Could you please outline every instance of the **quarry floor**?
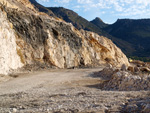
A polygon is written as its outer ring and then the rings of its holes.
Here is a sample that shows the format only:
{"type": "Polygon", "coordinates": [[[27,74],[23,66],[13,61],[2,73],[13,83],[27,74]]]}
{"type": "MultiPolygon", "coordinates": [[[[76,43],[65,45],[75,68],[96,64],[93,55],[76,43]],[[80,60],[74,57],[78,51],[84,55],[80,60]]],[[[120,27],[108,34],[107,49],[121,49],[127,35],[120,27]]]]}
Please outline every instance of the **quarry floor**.
{"type": "Polygon", "coordinates": [[[0,113],[15,113],[13,112],[20,113],[54,113],[52,112],[59,113],[96,113],[118,113],[123,112],[125,106],[129,100],[133,99],[137,99],[146,98],[150,93],[149,91],[105,91],[100,89],[100,83],[104,81],[99,78],[95,78],[90,76],[95,72],[102,70],[104,68],[95,68],[91,69],[68,69],[62,70],[54,69],[43,71],[35,72],[28,74],[18,74],[11,78],[6,76],[1,78],[3,79],[0,82],[0,113]]]}

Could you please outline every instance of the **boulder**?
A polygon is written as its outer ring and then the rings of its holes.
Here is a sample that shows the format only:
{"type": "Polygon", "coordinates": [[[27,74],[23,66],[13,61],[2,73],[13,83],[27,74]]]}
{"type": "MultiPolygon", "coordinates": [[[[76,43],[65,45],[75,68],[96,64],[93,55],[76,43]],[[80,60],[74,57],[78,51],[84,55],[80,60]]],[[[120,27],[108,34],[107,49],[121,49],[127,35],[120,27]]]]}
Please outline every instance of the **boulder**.
{"type": "Polygon", "coordinates": [[[122,72],[123,71],[127,71],[127,67],[124,63],[121,67],[122,72]]]}
{"type": "Polygon", "coordinates": [[[133,66],[129,66],[127,70],[133,73],[134,73],[134,67],[133,66]]]}
{"type": "Polygon", "coordinates": [[[135,72],[140,72],[140,71],[139,67],[135,66],[134,69],[135,72]]]}

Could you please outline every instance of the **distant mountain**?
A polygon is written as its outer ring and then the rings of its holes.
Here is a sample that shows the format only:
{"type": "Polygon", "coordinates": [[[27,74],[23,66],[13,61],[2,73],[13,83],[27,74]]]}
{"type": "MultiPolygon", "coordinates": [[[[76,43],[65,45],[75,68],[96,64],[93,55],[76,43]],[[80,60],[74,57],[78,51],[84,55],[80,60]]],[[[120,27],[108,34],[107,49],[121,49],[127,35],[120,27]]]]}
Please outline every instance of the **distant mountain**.
{"type": "Polygon", "coordinates": [[[133,51],[131,55],[133,56],[146,57],[150,57],[150,19],[141,19],[137,20],[129,19],[118,19],[114,24],[110,25],[103,29],[104,30],[113,36],[117,38],[125,41],[131,44],[135,49],[135,51],[133,51]]]}
{"type": "Polygon", "coordinates": [[[109,25],[105,23],[98,17],[95,18],[95,19],[90,22],[92,23],[98,27],[101,28],[107,27],[109,25]]]}
{"type": "Polygon", "coordinates": [[[56,17],[54,13],[50,10],[40,4],[35,1],[37,0],[29,0],[33,5],[34,3],[35,9],[36,9],[41,12],[45,12],[46,13],[50,16],[56,17]]]}
{"type": "Polygon", "coordinates": [[[112,40],[118,47],[122,49],[122,50],[125,54],[130,55],[133,50],[134,52],[134,49],[131,44],[130,44],[127,42],[123,40],[112,36],[100,28],[104,27],[109,26],[103,22],[102,21],[100,18],[96,18],[96,21],[94,20],[92,21],[94,22],[90,22],[82,17],[78,15],[78,14],[71,10],[61,7],[49,7],[48,9],[52,11],[57,17],[61,18],[67,22],[69,22],[73,24],[76,28],[80,29],[89,30],[87,31],[92,31],[99,34],[100,35],[104,36],[112,40]],[[95,22],[99,23],[98,24],[94,23],[95,22]]]}
{"type": "Polygon", "coordinates": [[[82,17],[78,15],[78,14],[71,10],[61,7],[47,7],[47,8],[43,6],[42,6],[36,2],[33,2],[36,0],[30,0],[32,4],[33,4],[38,8],[40,9],[38,10],[44,12],[48,14],[50,10],[53,14],[50,16],[56,16],[66,21],[67,22],[71,23],[78,29],[83,29],[88,31],[92,31],[102,36],[104,36],[110,39],[128,56],[134,55],[132,53],[136,52],[135,51],[135,46],[131,43],[127,42],[127,41],[117,37],[117,38],[109,34],[107,29],[104,28],[107,28],[112,25],[105,24],[100,18],[97,18],[90,22],[82,17]]]}
{"type": "Polygon", "coordinates": [[[89,31],[93,31],[99,34],[102,34],[102,30],[97,26],[92,23],[91,23],[87,20],[80,16],[78,14],[71,10],[61,7],[48,7],[48,9],[52,11],[56,16],[66,21],[66,22],[70,22],[71,23],[78,29],[83,29],[89,31]]]}

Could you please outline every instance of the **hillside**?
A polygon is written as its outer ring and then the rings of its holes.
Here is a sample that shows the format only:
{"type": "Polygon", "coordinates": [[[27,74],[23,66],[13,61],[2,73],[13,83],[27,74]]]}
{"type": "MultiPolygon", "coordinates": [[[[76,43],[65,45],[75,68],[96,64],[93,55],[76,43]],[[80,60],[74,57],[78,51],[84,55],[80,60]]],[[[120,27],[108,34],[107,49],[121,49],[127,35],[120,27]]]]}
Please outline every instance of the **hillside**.
{"type": "Polygon", "coordinates": [[[131,44],[135,49],[135,51],[133,51],[131,55],[134,56],[145,57],[149,57],[150,53],[150,43],[149,45],[150,41],[150,19],[141,19],[137,20],[129,19],[118,19],[114,24],[110,25],[103,29],[104,30],[113,36],[119,39],[121,39],[131,44]]]}
{"type": "Polygon", "coordinates": [[[132,44],[130,44],[127,42],[123,40],[112,36],[103,30],[101,29],[100,25],[106,26],[106,24],[105,23],[101,23],[101,25],[99,21],[99,23],[95,25],[95,22],[94,24],[91,22],[90,22],[82,17],[78,15],[78,14],[71,10],[65,8],[59,7],[51,7],[47,9],[51,10],[57,17],[58,17],[66,21],[67,22],[71,23],[78,29],[82,29],[95,32],[96,33],[102,36],[104,36],[112,40],[126,55],[130,55],[134,50],[134,47],[133,49],[132,44]]]}
{"type": "Polygon", "coordinates": [[[94,20],[90,21],[92,23],[98,27],[101,28],[107,27],[109,25],[105,23],[98,17],[97,16],[94,20]]]}
{"type": "Polygon", "coordinates": [[[31,70],[35,67],[44,68],[54,67],[57,68],[63,68],[86,67],[96,67],[101,65],[110,64],[118,67],[124,64],[129,65],[128,60],[119,48],[110,40],[103,36],[99,36],[97,33],[82,30],[78,30],[71,24],[64,21],[60,19],[54,18],[50,16],[45,13],[42,13],[36,10],[32,4],[28,0],[23,1],[17,0],[13,3],[11,0],[7,0],[6,4],[1,3],[0,21],[1,27],[0,32],[1,36],[0,41],[2,43],[0,46],[0,74],[6,74],[11,73],[11,71],[15,70],[22,67],[26,67],[31,70]]]}
{"type": "Polygon", "coordinates": [[[102,34],[102,30],[100,28],[93,24],[88,21],[82,17],[78,15],[78,14],[71,10],[63,8],[64,7],[48,7],[48,9],[52,11],[56,16],[66,21],[67,22],[71,23],[78,29],[82,29],[90,31],[93,31],[97,33],[102,34]]]}
{"type": "Polygon", "coordinates": [[[37,8],[35,9],[41,12],[44,12],[50,16],[56,17],[54,13],[50,10],[40,4],[34,0],[29,0],[33,5],[34,3],[34,7],[37,8]]]}
{"type": "MultiPolygon", "coordinates": [[[[142,61],[143,57],[149,57],[150,51],[149,53],[150,49],[149,42],[150,42],[149,37],[149,19],[138,20],[126,19],[120,19],[112,25],[106,24],[99,18],[98,17],[93,20],[89,22],[89,21],[83,18],[73,11],[71,10],[60,7],[50,7],[48,8],[44,7],[44,9],[48,10],[54,13],[50,16],[56,17],[56,16],[66,21],[67,22],[71,23],[78,29],[82,29],[95,32],[102,36],[104,36],[112,40],[127,56],[132,57],[130,56],[142,57],[142,59],[140,58],[142,61]]],[[[34,4],[36,5],[38,3],[32,2],[36,0],[29,0],[34,4]]],[[[39,10],[46,13],[49,15],[51,15],[44,10],[39,10]]],[[[37,7],[37,9],[41,9],[39,8],[37,7]]]]}

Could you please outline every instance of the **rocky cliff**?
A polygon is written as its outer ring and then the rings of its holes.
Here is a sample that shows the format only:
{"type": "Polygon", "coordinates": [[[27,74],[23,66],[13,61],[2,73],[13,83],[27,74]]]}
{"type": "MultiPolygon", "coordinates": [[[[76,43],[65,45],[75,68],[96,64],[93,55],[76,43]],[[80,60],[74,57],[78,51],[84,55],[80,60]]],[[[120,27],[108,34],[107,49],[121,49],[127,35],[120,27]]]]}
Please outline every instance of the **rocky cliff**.
{"type": "Polygon", "coordinates": [[[97,66],[101,64],[111,64],[115,66],[120,66],[123,64],[129,65],[128,60],[125,55],[121,51],[121,50],[112,43],[112,41],[102,36],[100,36],[95,33],[87,31],[82,30],[80,31],[75,28],[71,23],[67,23],[60,19],[51,17],[44,13],[41,13],[35,10],[33,5],[27,0],[15,0],[14,2],[7,0],[7,2],[0,0],[1,5],[0,12],[0,21],[1,25],[0,32],[0,73],[5,74],[9,73],[12,69],[16,69],[28,65],[37,64],[41,64],[46,65],[55,66],[59,68],[68,68],[84,66],[97,66]]]}

